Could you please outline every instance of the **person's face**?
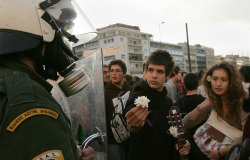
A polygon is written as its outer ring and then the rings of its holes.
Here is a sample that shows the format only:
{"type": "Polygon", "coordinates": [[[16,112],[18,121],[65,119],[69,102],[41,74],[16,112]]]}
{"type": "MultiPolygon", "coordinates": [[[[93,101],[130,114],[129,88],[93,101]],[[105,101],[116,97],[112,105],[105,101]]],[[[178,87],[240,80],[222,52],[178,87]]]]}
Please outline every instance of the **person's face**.
{"type": "Polygon", "coordinates": [[[182,77],[182,81],[186,75],[185,72],[182,77]]]}
{"type": "Polygon", "coordinates": [[[228,91],[229,85],[229,78],[227,72],[223,69],[217,69],[216,71],[215,69],[212,75],[211,80],[212,89],[214,92],[216,94],[220,96],[221,96],[225,95],[228,91]]]}
{"type": "Polygon", "coordinates": [[[122,83],[123,83],[125,74],[123,73],[122,68],[118,65],[112,65],[110,69],[110,76],[112,83],[118,84],[118,85],[122,83]]]}
{"type": "Polygon", "coordinates": [[[180,71],[175,75],[176,81],[177,83],[180,79],[181,81],[181,71],[180,71]]]}
{"type": "Polygon", "coordinates": [[[104,67],[103,70],[104,82],[109,82],[110,78],[109,74],[108,67],[104,67]]]}
{"type": "Polygon", "coordinates": [[[149,64],[147,69],[146,76],[147,81],[150,87],[154,89],[159,92],[161,92],[164,86],[165,80],[166,82],[167,76],[165,74],[165,66],[163,65],[159,65],[149,64]]]}

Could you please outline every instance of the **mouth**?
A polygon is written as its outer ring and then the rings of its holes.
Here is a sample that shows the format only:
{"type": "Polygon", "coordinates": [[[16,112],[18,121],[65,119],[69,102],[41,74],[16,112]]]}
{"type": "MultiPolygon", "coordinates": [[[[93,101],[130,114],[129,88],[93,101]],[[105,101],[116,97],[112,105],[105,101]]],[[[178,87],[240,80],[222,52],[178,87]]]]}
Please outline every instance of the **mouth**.
{"type": "Polygon", "coordinates": [[[218,92],[221,92],[223,90],[220,88],[216,88],[214,89],[218,92]]]}
{"type": "Polygon", "coordinates": [[[150,81],[151,84],[156,85],[159,83],[155,81],[150,81]]]}

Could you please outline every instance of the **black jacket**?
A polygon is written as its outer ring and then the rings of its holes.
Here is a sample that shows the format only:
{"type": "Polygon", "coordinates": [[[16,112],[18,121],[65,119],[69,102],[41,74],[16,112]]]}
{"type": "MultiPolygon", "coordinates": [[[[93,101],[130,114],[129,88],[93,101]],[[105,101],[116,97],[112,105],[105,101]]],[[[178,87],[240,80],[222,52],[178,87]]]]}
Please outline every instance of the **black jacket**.
{"type": "Polygon", "coordinates": [[[198,106],[196,105],[198,105],[203,102],[206,98],[201,95],[197,94],[193,94],[195,95],[186,95],[179,99],[177,102],[180,112],[181,113],[188,113],[190,112],[198,106]]]}
{"type": "Polygon", "coordinates": [[[168,91],[164,88],[162,92],[158,92],[151,88],[146,81],[142,81],[139,85],[136,86],[135,91],[129,98],[127,102],[125,110],[125,115],[131,108],[135,107],[134,100],[140,96],[146,96],[150,100],[148,109],[150,112],[147,118],[148,118],[152,125],[151,127],[146,121],[145,124],[139,132],[131,134],[129,148],[128,159],[131,160],[168,160],[166,159],[173,160],[178,159],[178,153],[175,148],[175,140],[172,135],[167,133],[170,126],[167,118],[169,108],[173,105],[172,100],[166,96],[168,91]]]}
{"type": "Polygon", "coordinates": [[[131,87],[126,83],[128,82],[124,82],[122,89],[119,88],[112,84],[111,80],[110,82],[107,83],[105,89],[105,98],[106,114],[107,132],[108,139],[108,143],[111,144],[117,144],[116,140],[114,139],[110,124],[111,119],[114,111],[114,108],[112,99],[116,98],[120,92],[125,91],[130,91],[131,89],[131,87]]]}

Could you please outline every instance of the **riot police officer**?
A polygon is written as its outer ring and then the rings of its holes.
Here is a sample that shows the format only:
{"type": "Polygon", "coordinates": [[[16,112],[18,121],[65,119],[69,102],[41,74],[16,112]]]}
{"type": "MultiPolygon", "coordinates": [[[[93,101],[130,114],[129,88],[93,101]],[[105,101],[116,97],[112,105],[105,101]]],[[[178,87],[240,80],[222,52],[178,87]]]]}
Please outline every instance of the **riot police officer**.
{"type": "MultiPolygon", "coordinates": [[[[75,63],[76,57],[74,57],[70,49],[66,44],[67,40],[77,42],[76,37],[69,32],[73,26],[73,20],[77,17],[77,13],[72,5],[70,0],[10,0],[6,1],[0,1],[0,78],[0,160],[37,160],[58,159],[75,160],[84,159],[89,160],[94,158],[94,150],[90,147],[81,151],[77,147],[76,143],[72,134],[69,120],[63,112],[60,106],[53,98],[50,93],[52,86],[44,80],[48,78],[56,80],[58,73],[62,76],[66,77],[74,74],[75,63]]],[[[81,89],[81,84],[76,91],[70,92],[71,95],[81,89]]],[[[81,76],[77,80],[78,83],[83,81],[81,76]]],[[[66,89],[70,90],[71,84],[67,83],[68,85],[66,89]]]]}

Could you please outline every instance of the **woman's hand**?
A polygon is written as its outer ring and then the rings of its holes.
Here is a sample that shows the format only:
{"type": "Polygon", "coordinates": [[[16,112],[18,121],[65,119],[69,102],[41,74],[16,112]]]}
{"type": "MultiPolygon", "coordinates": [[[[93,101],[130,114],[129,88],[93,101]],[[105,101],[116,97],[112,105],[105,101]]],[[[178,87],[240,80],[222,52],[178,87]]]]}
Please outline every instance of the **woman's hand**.
{"type": "Polygon", "coordinates": [[[209,150],[208,153],[208,158],[211,160],[219,160],[220,158],[220,157],[217,150],[209,150]]]}
{"type": "Polygon", "coordinates": [[[211,106],[212,104],[212,103],[209,97],[205,99],[200,105],[201,110],[203,110],[211,106]]]}

